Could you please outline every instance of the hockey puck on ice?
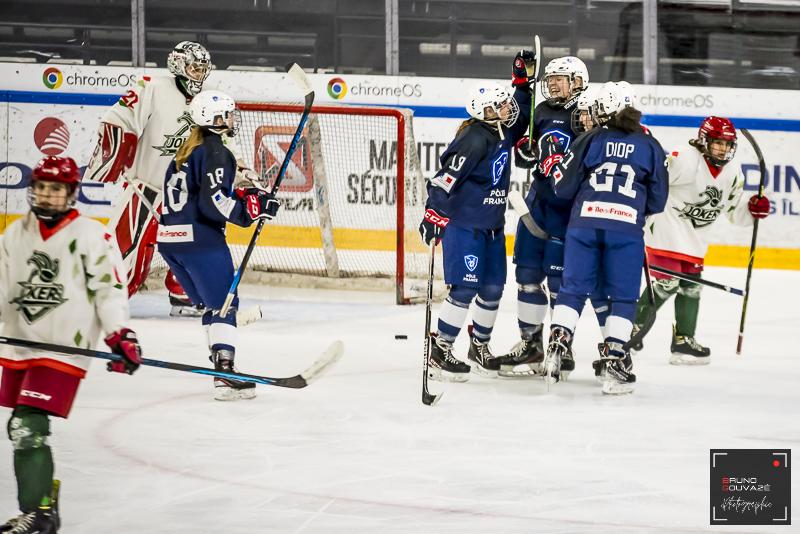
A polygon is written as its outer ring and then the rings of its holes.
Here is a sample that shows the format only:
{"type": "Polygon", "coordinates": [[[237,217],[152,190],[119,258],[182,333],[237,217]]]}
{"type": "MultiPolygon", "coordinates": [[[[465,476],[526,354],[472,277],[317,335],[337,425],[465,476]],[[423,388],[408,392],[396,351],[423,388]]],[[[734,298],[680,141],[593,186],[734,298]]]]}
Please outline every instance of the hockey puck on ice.
{"type": "Polygon", "coordinates": [[[408,339],[408,336],[404,334],[397,334],[394,336],[396,340],[404,340],[408,339]]]}

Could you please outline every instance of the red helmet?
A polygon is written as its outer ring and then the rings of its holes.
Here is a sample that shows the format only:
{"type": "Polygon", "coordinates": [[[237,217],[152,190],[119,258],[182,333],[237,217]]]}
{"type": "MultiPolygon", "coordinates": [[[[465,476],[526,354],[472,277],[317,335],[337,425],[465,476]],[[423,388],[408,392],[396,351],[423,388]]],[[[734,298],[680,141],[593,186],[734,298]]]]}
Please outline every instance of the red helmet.
{"type": "Polygon", "coordinates": [[[47,156],[40,161],[33,170],[31,178],[32,181],[47,181],[64,183],[69,185],[76,186],[81,182],[81,174],[79,168],[74,160],[69,157],[51,156],[47,156]]]}
{"type": "Polygon", "coordinates": [[[736,129],[728,118],[709,116],[704,120],[699,129],[698,138],[696,145],[714,165],[721,167],[732,159],[736,151],[737,139],[736,129]],[[716,157],[711,153],[709,144],[711,139],[727,141],[730,143],[728,150],[723,158],[716,157]]]}
{"type": "Polygon", "coordinates": [[[41,221],[57,221],[74,206],[78,195],[78,189],[81,179],[81,173],[75,161],[70,157],[47,156],[38,163],[32,172],[30,185],[28,189],[28,199],[32,211],[41,221]],[[65,184],[68,188],[67,196],[54,196],[44,186],[36,187],[38,182],[52,182],[65,184]]]}

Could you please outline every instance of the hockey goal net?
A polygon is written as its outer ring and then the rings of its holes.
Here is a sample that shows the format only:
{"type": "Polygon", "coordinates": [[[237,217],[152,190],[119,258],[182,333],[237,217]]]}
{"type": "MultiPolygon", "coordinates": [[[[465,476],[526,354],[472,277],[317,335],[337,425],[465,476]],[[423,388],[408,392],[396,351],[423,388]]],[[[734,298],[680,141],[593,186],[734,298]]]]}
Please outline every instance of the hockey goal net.
{"type": "MultiPolygon", "coordinates": [[[[394,287],[397,303],[407,303],[423,296],[427,274],[427,252],[416,230],[424,210],[425,188],[413,135],[411,111],[390,107],[314,106],[296,150],[291,159],[278,194],[282,207],[277,217],[264,227],[247,269],[251,281],[334,287],[394,287]]],[[[241,114],[241,128],[235,139],[239,156],[266,181],[273,184],[302,114],[303,105],[274,103],[238,103],[241,114]]],[[[252,230],[229,225],[228,238],[237,266],[252,235],[252,230]]]]}

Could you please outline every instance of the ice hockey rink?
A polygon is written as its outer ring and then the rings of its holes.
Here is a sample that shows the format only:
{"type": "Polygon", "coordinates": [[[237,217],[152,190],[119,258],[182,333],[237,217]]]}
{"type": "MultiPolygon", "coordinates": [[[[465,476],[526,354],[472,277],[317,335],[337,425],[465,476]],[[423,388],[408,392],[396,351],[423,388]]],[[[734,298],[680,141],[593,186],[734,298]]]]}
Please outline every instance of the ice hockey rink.
{"type": "MultiPolygon", "coordinates": [[[[468,384],[431,384],[431,390],[447,392],[437,406],[425,407],[420,401],[424,306],[395,306],[391,292],[354,292],[245,286],[242,305],[261,304],[264,319],[240,330],[239,366],[241,371],[274,376],[293,375],[306,367],[336,338],[345,342],[345,356],[329,373],[302,391],[260,386],[256,400],[224,403],[212,400],[211,379],[190,374],[143,367],[132,377],[106,373],[101,362],[95,362],[68,421],[58,420],[52,425],[57,477],[63,479],[62,502],[63,531],[74,534],[258,533],[488,533],[605,533],[786,532],[786,527],[709,527],[709,448],[793,448],[800,442],[800,377],[797,290],[800,275],[792,271],[755,270],[742,357],[734,356],[741,298],[705,288],[697,339],[713,348],[710,367],[675,367],[667,364],[672,303],[667,303],[635,364],[639,384],[633,396],[603,397],[590,369],[600,334],[590,307],[582,317],[575,341],[577,368],[567,383],[556,384],[548,394],[541,379],[487,379],[473,376],[468,384]],[[395,340],[395,334],[408,334],[408,341],[395,340]]],[[[132,299],[132,314],[146,357],[204,365],[207,355],[199,319],[169,318],[166,296],[151,292],[132,299]]],[[[500,353],[516,341],[515,293],[508,285],[491,346],[500,353]]],[[[15,514],[10,442],[0,441],[0,490],[3,516],[15,514]]],[[[745,269],[707,268],[706,278],[743,287],[745,269]]],[[[462,335],[458,346],[463,356],[466,344],[462,335]]]]}

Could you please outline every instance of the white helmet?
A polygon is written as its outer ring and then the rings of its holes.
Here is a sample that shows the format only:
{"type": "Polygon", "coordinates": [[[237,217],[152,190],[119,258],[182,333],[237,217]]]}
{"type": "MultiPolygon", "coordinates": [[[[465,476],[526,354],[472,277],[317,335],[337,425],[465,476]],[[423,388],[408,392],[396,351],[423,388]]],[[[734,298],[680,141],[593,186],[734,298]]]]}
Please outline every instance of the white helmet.
{"type": "Polygon", "coordinates": [[[551,60],[545,67],[541,89],[543,96],[547,99],[550,104],[562,103],[588,87],[589,83],[589,77],[588,70],[584,62],[578,58],[573,56],[566,56],[551,60]],[[549,76],[568,76],[570,84],[570,94],[567,98],[561,97],[555,97],[550,95],[547,81],[549,76]],[[580,77],[580,82],[576,79],[580,77]]]}
{"type": "Polygon", "coordinates": [[[630,93],[626,94],[624,89],[614,82],[606,82],[600,89],[598,93],[594,110],[594,118],[600,124],[605,124],[617,113],[627,107],[631,107],[632,98],[630,93]]]}
{"type": "Polygon", "coordinates": [[[192,100],[189,106],[190,115],[194,123],[198,126],[205,127],[216,133],[221,133],[227,129],[229,137],[235,135],[238,130],[239,114],[234,101],[231,97],[226,94],[219,91],[211,90],[206,90],[196,95],[192,100]],[[221,125],[215,124],[218,117],[221,117],[225,124],[221,125]]]}
{"type": "Polygon", "coordinates": [[[167,57],[167,66],[170,72],[179,79],[189,95],[193,96],[198,94],[202,89],[203,83],[212,70],[212,66],[209,51],[199,43],[188,41],[182,41],[176,45],[167,57]]]}
{"type": "Polygon", "coordinates": [[[620,90],[621,97],[622,97],[627,107],[636,107],[636,97],[635,92],[631,84],[626,81],[620,81],[616,82],[620,90]]]}
{"type": "Polygon", "coordinates": [[[473,90],[468,101],[466,108],[470,116],[476,119],[488,122],[495,122],[499,121],[500,111],[504,104],[509,103],[511,107],[509,117],[499,122],[508,127],[512,126],[517,120],[519,113],[519,107],[509,91],[501,85],[494,83],[489,83],[476,86],[473,90]],[[487,108],[491,108],[495,113],[498,118],[487,118],[485,112],[487,108]]]}
{"type": "Polygon", "coordinates": [[[582,133],[591,129],[585,125],[586,119],[590,119],[592,123],[592,128],[597,125],[593,115],[593,110],[599,90],[597,86],[593,85],[580,93],[575,108],[572,112],[571,117],[571,125],[573,130],[577,133],[582,133]]]}

